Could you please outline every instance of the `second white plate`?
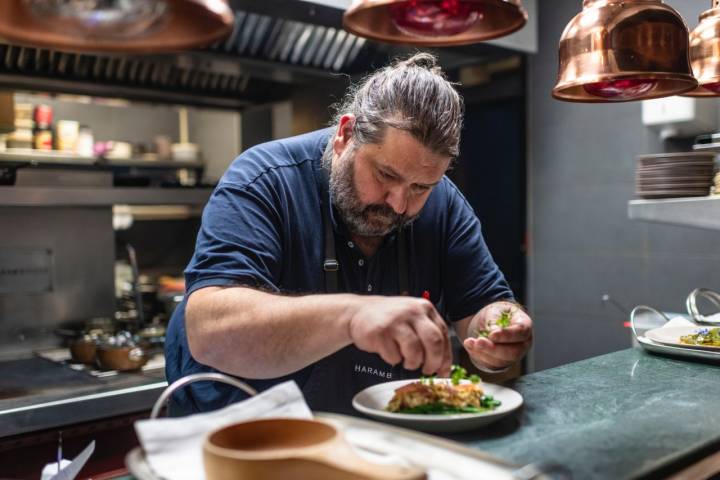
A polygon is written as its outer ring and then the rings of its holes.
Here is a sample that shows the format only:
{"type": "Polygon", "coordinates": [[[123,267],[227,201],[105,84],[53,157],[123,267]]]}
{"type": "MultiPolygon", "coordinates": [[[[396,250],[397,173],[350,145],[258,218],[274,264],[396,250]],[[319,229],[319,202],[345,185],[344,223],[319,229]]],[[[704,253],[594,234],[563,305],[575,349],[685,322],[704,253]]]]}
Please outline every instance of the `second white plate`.
{"type": "Polygon", "coordinates": [[[654,342],[666,345],[701,350],[720,351],[720,347],[701,345],[693,345],[682,343],[680,341],[680,337],[683,336],[697,333],[698,330],[709,327],[687,326],[679,326],[675,327],[663,327],[650,330],[644,333],[644,336],[654,342]]]}

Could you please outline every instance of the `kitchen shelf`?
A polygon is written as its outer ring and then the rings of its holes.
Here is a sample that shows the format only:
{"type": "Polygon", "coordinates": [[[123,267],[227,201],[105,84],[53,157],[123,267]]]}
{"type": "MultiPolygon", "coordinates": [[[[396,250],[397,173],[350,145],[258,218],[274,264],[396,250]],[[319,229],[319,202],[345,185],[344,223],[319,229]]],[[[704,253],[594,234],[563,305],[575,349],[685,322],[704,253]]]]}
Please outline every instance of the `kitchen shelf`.
{"type": "Polygon", "coordinates": [[[716,230],[720,230],[720,196],[710,196],[706,197],[678,198],[653,200],[633,200],[628,203],[628,215],[630,219],[644,221],[677,225],[716,230]]]}
{"type": "Polygon", "coordinates": [[[60,151],[41,151],[30,149],[11,148],[0,152],[0,164],[5,163],[27,163],[33,165],[76,165],[106,167],[137,167],[154,169],[155,168],[169,169],[173,168],[177,169],[181,168],[196,169],[204,167],[203,161],[157,160],[152,160],[140,158],[120,159],[82,156],[60,151]]]}
{"type": "Polygon", "coordinates": [[[212,192],[212,188],[163,188],[129,187],[28,187],[9,186],[0,188],[0,207],[49,207],[88,206],[97,207],[123,204],[128,205],[179,205],[202,206],[207,202],[212,192]]]}

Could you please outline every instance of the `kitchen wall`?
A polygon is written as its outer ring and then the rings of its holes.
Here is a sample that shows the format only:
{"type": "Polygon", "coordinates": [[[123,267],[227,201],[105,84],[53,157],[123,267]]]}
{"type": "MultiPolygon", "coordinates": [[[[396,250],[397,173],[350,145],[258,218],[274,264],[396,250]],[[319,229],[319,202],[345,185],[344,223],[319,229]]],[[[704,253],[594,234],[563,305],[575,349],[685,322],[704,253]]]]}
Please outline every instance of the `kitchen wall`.
{"type": "MultiPolygon", "coordinates": [[[[581,8],[580,0],[542,0],[539,10],[539,53],[529,56],[528,144],[529,230],[528,284],[529,302],[536,325],[536,342],[530,365],[539,370],[630,346],[630,331],[622,325],[628,318],[625,312],[600,300],[605,293],[629,309],[638,304],[648,304],[667,311],[683,311],[686,295],[695,287],[720,288],[720,232],[630,221],[627,217],[627,204],[634,196],[635,155],[690,148],[691,141],[662,144],[656,133],[641,124],[641,103],[607,104],[573,104],[552,100],[550,93],[557,76],[557,45],[565,25],[581,8]]],[[[710,6],[708,1],[666,1],[678,10],[692,29],[696,25],[699,13],[710,6]]]]}

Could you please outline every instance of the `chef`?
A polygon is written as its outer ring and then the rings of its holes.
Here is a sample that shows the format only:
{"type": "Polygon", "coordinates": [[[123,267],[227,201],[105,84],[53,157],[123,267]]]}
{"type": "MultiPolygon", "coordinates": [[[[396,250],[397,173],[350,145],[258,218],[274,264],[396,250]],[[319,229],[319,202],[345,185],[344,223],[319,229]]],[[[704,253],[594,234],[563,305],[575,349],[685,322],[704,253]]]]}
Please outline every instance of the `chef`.
{"type": "MultiPolygon", "coordinates": [[[[193,373],[219,371],[240,378],[260,390],[289,379],[296,381],[312,410],[351,413],[351,397],[364,388],[382,382],[434,374],[447,375],[453,360],[448,327],[453,328],[473,363],[483,371],[502,371],[519,361],[531,346],[532,321],[513,300],[513,295],[484,242],[478,218],[458,188],[444,175],[458,154],[463,114],[463,101],[430,54],[420,53],[376,71],[350,90],[338,107],[333,127],[256,146],[239,155],[221,179],[204,211],[194,254],[186,270],[186,299],[176,310],[170,323],[166,345],[168,382],[193,373]],[[495,325],[504,312],[510,325],[495,325]]],[[[245,398],[245,393],[224,384],[199,382],[175,394],[175,406],[186,412],[211,410],[245,398]]]]}

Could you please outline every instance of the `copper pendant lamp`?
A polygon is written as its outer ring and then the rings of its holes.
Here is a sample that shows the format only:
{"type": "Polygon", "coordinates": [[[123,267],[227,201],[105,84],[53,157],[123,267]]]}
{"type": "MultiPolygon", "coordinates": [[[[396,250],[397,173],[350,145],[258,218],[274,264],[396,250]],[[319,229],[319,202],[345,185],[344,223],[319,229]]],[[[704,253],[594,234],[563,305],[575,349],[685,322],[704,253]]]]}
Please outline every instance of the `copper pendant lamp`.
{"type": "Polygon", "coordinates": [[[0,37],[21,45],[50,48],[68,51],[89,52],[159,53],[184,50],[208,45],[228,35],[232,31],[234,16],[226,0],[0,0],[0,37]]]}
{"type": "Polygon", "coordinates": [[[699,83],[699,87],[685,94],[686,96],[705,97],[720,96],[720,0],[713,0],[712,8],[702,13],[700,17],[700,23],[690,34],[690,55],[692,70],[699,83]]]}
{"type": "Polygon", "coordinates": [[[582,12],[572,19],[563,32],[559,47],[559,67],[558,80],[552,94],[556,99],[577,102],[620,102],[656,98],[685,93],[696,88],[697,84],[690,67],[687,27],[679,14],[660,0],[584,0],[582,12]]]}
{"type": "Polygon", "coordinates": [[[522,28],[527,20],[527,13],[520,0],[355,0],[345,13],[343,19],[344,28],[355,35],[384,42],[407,44],[422,46],[445,46],[469,44],[504,36],[522,28]]]}

